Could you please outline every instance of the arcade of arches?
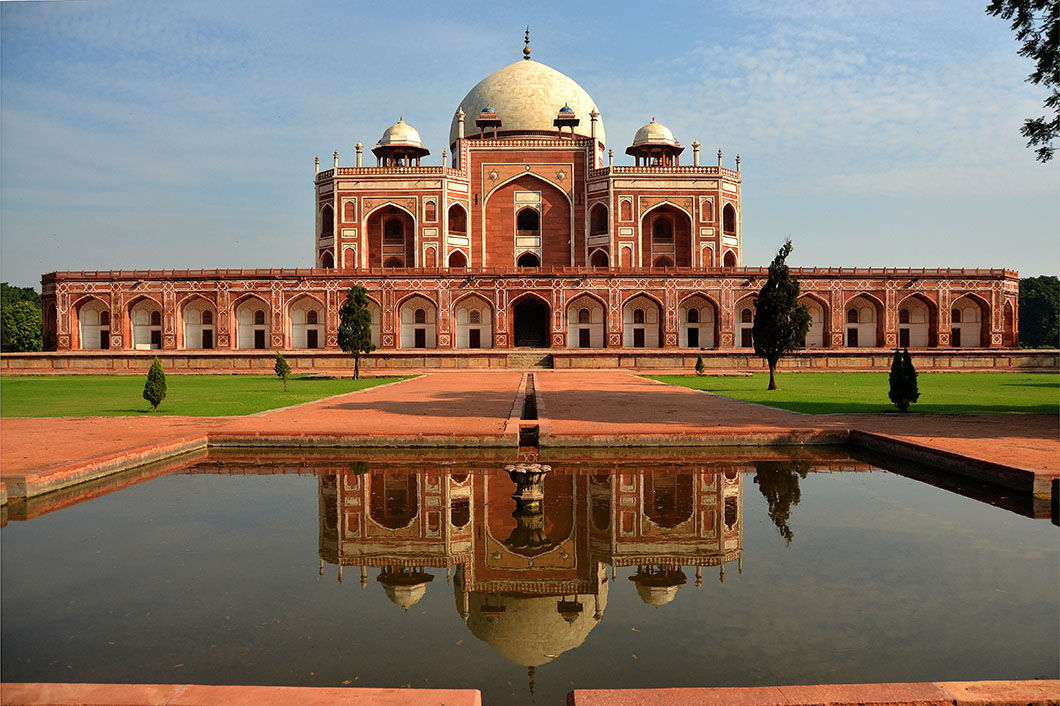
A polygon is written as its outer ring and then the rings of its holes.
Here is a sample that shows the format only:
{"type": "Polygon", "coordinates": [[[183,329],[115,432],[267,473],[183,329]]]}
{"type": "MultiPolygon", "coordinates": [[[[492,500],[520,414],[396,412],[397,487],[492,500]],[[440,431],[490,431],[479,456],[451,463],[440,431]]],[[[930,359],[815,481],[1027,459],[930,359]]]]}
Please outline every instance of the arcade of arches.
{"type": "MultiPolygon", "coordinates": [[[[487,293],[466,285],[475,279],[438,278],[425,287],[422,278],[400,282],[383,277],[359,280],[369,291],[373,341],[379,349],[627,348],[644,349],[752,350],[755,287],[748,281],[742,288],[671,289],[665,276],[612,279],[616,289],[585,288],[586,275],[531,276],[521,284],[540,284],[532,290],[513,286],[487,293]]],[[[291,274],[290,289],[270,287],[267,279],[245,283],[253,291],[241,295],[235,288],[209,290],[200,283],[169,296],[162,288],[169,280],[158,280],[143,293],[123,301],[86,291],[80,296],[68,292],[56,341],[62,349],[86,350],[337,349],[338,308],[351,282],[291,274]]],[[[812,317],[804,347],[811,350],[893,348],[998,348],[1015,339],[1016,278],[1012,277],[1011,292],[995,288],[987,278],[981,287],[951,292],[943,305],[931,291],[906,292],[886,285],[870,290],[835,287],[835,278],[804,277],[801,301],[812,317]]],[[[91,278],[80,284],[67,280],[68,289],[91,289],[91,278]]]]}

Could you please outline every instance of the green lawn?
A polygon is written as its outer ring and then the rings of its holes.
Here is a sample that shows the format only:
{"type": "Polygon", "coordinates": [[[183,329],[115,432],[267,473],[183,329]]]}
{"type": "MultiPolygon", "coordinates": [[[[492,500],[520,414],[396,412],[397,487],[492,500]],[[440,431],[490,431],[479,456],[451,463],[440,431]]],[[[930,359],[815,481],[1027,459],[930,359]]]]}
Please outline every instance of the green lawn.
{"type": "MultiPolygon", "coordinates": [[[[315,400],[403,379],[399,377],[348,378],[290,377],[288,383],[288,392],[284,393],[282,383],[276,376],[240,375],[168,375],[167,380],[168,394],[157,410],[159,415],[215,416],[243,415],[315,400]]],[[[152,414],[149,403],[141,397],[147,375],[67,376],[0,376],[0,417],[115,416],[152,414]]]]}
{"type": "MultiPolygon", "coordinates": [[[[684,386],[742,400],[809,414],[898,412],[888,398],[888,373],[781,372],[776,375],[778,390],[767,391],[768,373],[758,373],[748,377],[702,377],[679,375],[647,376],[665,383],[684,386]]],[[[917,377],[921,400],[908,408],[911,413],[954,414],[987,413],[1019,413],[1060,414],[1060,375],[1052,373],[976,373],[922,373],[917,377]]]]}

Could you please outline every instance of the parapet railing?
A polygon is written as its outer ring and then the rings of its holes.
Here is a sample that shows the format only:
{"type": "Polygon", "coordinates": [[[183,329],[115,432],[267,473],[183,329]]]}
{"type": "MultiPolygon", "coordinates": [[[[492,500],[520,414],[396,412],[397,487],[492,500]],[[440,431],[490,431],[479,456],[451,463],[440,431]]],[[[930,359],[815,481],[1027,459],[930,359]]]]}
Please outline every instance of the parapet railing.
{"type": "MultiPolygon", "coordinates": [[[[768,267],[697,268],[687,267],[652,267],[628,268],[550,266],[533,268],[507,267],[490,267],[444,268],[440,267],[331,269],[315,268],[122,270],[102,271],[58,271],[42,275],[45,281],[64,279],[196,279],[281,278],[392,277],[463,277],[500,276],[517,278],[549,276],[572,277],[622,277],[663,276],[670,277],[711,275],[726,278],[743,277],[756,278],[768,275],[768,267]]],[[[892,277],[1018,277],[1018,271],[997,268],[868,268],[846,267],[792,267],[789,272],[796,277],[840,277],[844,278],[882,276],[892,277]]]]}

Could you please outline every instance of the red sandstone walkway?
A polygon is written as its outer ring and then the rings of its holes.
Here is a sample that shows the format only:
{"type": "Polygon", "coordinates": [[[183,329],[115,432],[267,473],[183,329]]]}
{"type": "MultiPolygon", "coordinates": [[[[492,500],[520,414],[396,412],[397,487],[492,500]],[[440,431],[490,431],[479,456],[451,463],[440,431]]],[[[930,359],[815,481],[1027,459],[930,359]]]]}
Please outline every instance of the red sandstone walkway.
{"type": "Polygon", "coordinates": [[[459,373],[431,375],[252,416],[199,418],[154,416],[67,418],[6,418],[0,421],[0,444],[3,450],[0,477],[5,478],[194,434],[217,432],[279,434],[377,436],[500,437],[504,432],[521,379],[521,373],[504,371],[483,375],[459,373]]]}
{"type": "Polygon", "coordinates": [[[806,415],[738,401],[614,371],[548,371],[534,374],[538,400],[548,420],[548,434],[555,438],[629,437],[646,436],[701,437],[707,435],[723,436],[746,432],[774,433],[785,430],[832,430],[853,429],[882,434],[975,458],[1034,470],[1060,472],[1060,416],[1011,414],[975,415],[904,415],[892,414],[806,415]]]}
{"type": "MultiPolygon", "coordinates": [[[[662,384],[619,371],[535,371],[543,443],[617,442],[634,443],[658,439],[699,444],[706,438],[740,437],[749,434],[779,435],[856,428],[974,458],[1053,474],[1060,473],[1060,426],[1056,415],[801,415],[662,384]]],[[[5,419],[0,422],[1,474],[4,480],[56,466],[203,433],[328,437],[352,436],[369,441],[398,437],[426,437],[437,442],[512,443],[504,431],[518,393],[521,373],[510,371],[438,372],[419,378],[255,416],[218,418],[144,417],[5,419]]]]}

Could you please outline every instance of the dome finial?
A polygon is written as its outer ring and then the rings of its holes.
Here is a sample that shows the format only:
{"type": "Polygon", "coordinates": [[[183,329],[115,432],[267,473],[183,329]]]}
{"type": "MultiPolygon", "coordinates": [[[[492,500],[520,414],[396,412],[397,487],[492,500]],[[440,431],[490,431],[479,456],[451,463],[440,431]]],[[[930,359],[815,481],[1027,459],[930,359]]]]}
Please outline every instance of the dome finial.
{"type": "Polygon", "coordinates": [[[525,33],[523,55],[524,60],[530,60],[531,52],[530,46],[529,29],[528,25],[525,33]]]}

